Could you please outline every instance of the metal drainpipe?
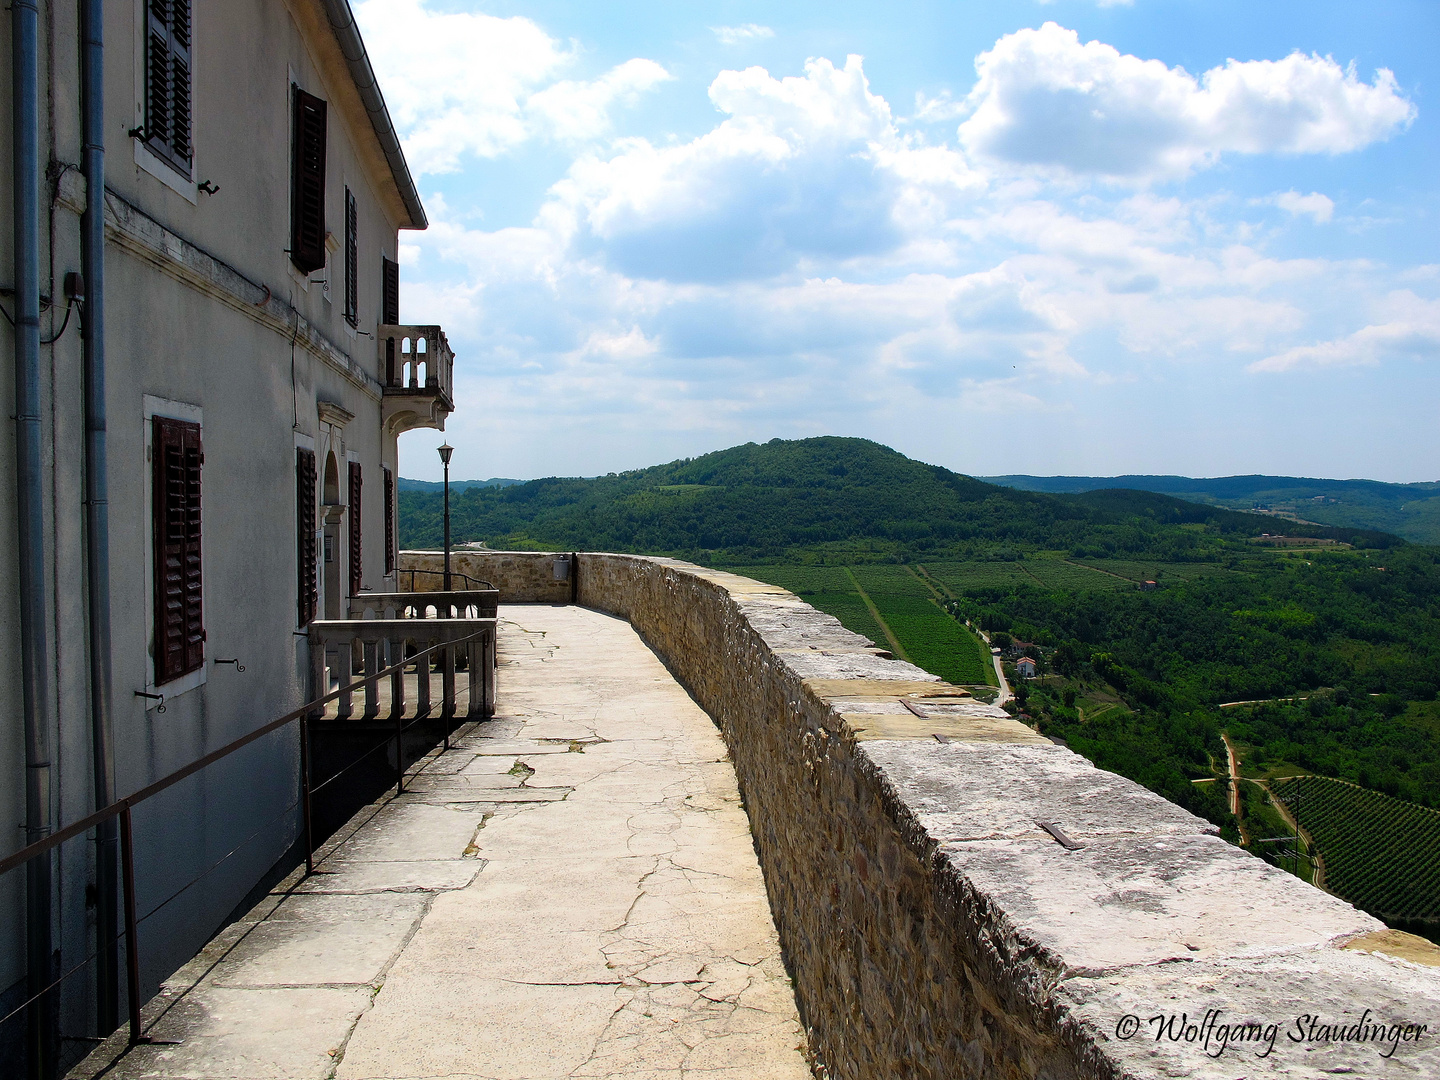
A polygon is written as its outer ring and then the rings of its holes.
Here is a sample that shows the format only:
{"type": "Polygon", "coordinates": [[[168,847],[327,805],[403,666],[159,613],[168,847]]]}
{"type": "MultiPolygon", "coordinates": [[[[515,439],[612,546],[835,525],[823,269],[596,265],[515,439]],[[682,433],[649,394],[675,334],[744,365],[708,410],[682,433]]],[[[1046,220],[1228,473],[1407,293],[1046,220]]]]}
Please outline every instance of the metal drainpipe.
{"type": "MultiPolygon", "coordinates": [[[[81,0],[83,169],[88,197],[81,224],[82,264],[85,287],[83,321],[85,444],[85,490],[91,715],[95,805],[98,810],[115,801],[111,667],[106,381],[104,339],[104,191],[103,0],[81,0]]],[[[97,920],[97,1029],[102,1037],[119,1027],[118,904],[117,821],[113,817],[97,828],[96,868],[97,920]]]]}
{"type": "MultiPolygon", "coordinates": [[[[35,842],[50,834],[51,770],[48,722],[48,654],[45,620],[45,596],[39,352],[39,295],[38,8],[36,0],[12,0],[13,203],[14,235],[17,546],[26,765],[27,842],[35,842]]],[[[27,863],[27,984],[29,995],[43,994],[27,1011],[27,1052],[29,1075],[37,1080],[47,1079],[54,1070],[55,1018],[53,994],[44,992],[52,978],[52,858],[48,853],[27,863]]]]}

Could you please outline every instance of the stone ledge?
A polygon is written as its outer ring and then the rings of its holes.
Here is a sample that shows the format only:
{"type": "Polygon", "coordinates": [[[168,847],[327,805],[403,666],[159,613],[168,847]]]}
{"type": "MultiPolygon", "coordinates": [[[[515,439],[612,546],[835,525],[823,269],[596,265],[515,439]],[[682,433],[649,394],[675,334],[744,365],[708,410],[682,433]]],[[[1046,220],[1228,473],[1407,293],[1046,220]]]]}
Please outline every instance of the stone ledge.
{"type": "MultiPolygon", "coordinates": [[[[1440,1076],[1440,948],[1386,929],[1377,920],[1220,840],[1213,826],[1126,779],[1095,768],[1088,761],[882,650],[780,589],[675,560],[582,553],[578,567],[579,602],[631,620],[719,725],[734,758],[774,914],[815,1054],[830,1077],[954,1076],[1045,1077],[1401,1077],[1440,1076]],[[1116,1035],[1121,1021],[1171,1015],[1278,1026],[1274,1051],[1261,1058],[1248,1043],[1212,1055],[1200,1042],[1116,1035]],[[1297,1042],[1284,1034],[1303,1013],[1358,1023],[1367,1008],[1371,1019],[1428,1024],[1430,1034],[1385,1059],[1369,1044],[1297,1042]],[[1055,825],[1076,847],[1063,846],[1044,826],[1055,825]]],[[[503,600],[568,601],[569,582],[547,581],[554,554],[465,551],[455,568],[495,583],[503,600]]]]}

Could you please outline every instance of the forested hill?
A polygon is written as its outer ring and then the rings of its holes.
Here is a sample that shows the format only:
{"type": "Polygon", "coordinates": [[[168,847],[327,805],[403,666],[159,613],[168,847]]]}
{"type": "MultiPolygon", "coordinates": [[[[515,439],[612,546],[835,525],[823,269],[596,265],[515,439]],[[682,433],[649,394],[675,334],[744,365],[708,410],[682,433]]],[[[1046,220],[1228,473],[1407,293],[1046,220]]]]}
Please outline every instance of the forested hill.
{"type": "Polygon", "coordinates": [[[1202,479],[1165,475],[1130,475],[1110,477],[1009,475],[985,478],[993,482],[1022,490],[1059,494],[1118,488],[1164,493],[1183,499],[1245,511],[1255,507],[1324,524],[1383,530],[1417,543],[1440,544],[1440,481],[1402,484],[1359,479],[1344,480],[1258,475],[1249,475],[1202,479]]]}
{"type": "MultiPolygon", "coordinates": [[[[606,550],[673,555],[713,564],[767,561],[852,561],[911,557],[1002,558],[1035,549],[1067,551],[1079,557],[1133,554],[1182,559],[1207,558],[1216,543],[1278,530],[1275,520],[1146,492],[1113,490],[1066,496],[1029,492],[992,484],[917,461],[866,439],[824,437],[746,445],[644,469],[594,478],[550,478],[496,488],[473,487],[451,495],[453,542],[483,541],[492,547],[606,550]]],[[[401,490],[401,545],[438,548],[442,537],[442,498],[438,491],[401,490]]],[[[1395,536],[1355,529],[1284,524],[1283,532],[1375,547],[1399,544],[1395,536]]]]}

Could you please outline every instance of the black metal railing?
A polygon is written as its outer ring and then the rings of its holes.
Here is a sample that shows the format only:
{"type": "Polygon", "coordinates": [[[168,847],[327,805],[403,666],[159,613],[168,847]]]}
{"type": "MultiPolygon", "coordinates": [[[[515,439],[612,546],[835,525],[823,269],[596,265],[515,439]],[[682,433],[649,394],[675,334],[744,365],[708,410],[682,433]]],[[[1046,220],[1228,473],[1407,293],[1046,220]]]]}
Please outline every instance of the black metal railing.
{"type": "MultiPolygon", "coordinates": [[[[356,686],[403,674],[410,665],[428,686],[431,654],[441,652],[445,667],[453,670],[456,650],[463,648],[473,653],[478,642],[486,664],[494,663],[494,620],[476,620],[490,623],[469,636],[439,642],[403,658],[388,667],[364,674],[358,681],[332,690],[119,800],[0,860],[0,878],[113,818],[119,818],[123,928],[118,937],[125,945],[127,975],[129,1043],[135,1045],[151,1041],[142,1033],[138,927],[299,807],[301,811],[307,875],[314,872],[313,796],[378,751],[395,744],[397,792],[404,793],[403,733],[433,717],[421,711],[407,725],[398,714],[395,730],[319,785],[312,785],[309,723],[330,703],[353,691],[356,686]],[[229,851],[140,916],[137,911],[132,809],[185,779],[292,723],[299,723],[300,761],[299,789],[296,798],[229,851]]],[[[99,956],[98,949],[0,1018],[1,1027],[59,988],[64,981],[83,970],[99,956]]],[[[442,703],[445,749],[449,748],[454,712],[454,701],[442,703]]],[[[493,671],[483,682],[493,689],[493,671]]]]}
{"type": "MultiPolygon", "coordinates": [[[[452,571],[451,576],[454,588],[458,589],[462,588],[467,591],[482,590],[490,590],[495,588],[490,582],[470,577],[462,572],[452,571]]],[[[416,592],[415,574],[444,579],[444,571],[409,568],[397,568],[396,573],[398,582],[398,575],[409,574],[409,592],[416,592]]]]}

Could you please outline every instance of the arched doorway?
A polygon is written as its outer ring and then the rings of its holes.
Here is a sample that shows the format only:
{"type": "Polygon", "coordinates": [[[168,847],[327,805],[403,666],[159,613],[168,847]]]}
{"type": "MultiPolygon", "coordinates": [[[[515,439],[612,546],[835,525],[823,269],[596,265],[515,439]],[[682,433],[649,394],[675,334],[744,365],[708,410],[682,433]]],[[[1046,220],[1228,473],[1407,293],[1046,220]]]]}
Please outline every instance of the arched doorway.
{"type": "Polygon", "coordinates": [[[326,458],[322,487],[324,587],[323,592],[323,618],[330,620],[346,618],[344,597],[345,579],[341,527],[345,508],[342,504],[338,465],[335,453],[331,451],[326,458]]]}

